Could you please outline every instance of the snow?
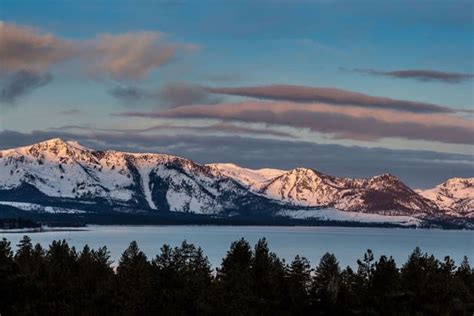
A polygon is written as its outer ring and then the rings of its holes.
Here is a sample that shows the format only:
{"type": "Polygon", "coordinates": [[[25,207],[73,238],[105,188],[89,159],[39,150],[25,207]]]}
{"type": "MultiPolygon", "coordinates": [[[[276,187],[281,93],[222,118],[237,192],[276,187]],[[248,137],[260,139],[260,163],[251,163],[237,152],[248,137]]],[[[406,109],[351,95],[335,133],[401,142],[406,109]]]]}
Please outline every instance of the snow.
{"type": "Polygon", "coordinates": [[[417,190],[418,193],[424,197],[434,202],[440,209],[448,212],[454,215],[462,215],[470,217],[474,217],[474,178],[451,178],[432,189],[424,190],[417,190]]]}
{"type": "Polygon", "coordinates": [[[245,168],[229,163],[216,163],[214,164],[208,164],[208,166],[225,176],[236,180],[245,187],[250,188],[255,191],[259,191],[264,184],[273,179],[285,173],[287,171],[276,169],[271,169],[267,168],[263,169],[257,169],[257,170],[245,168]]]}
{"type": "MultiPolygon", "coordinates": [[[[408,188],[395,177],[389,174],[384,174],[368,179],[356,179],[332,177],[307,168],[298,168],[286,171],[277,169],[250,169],[227,163],[200,165],[186,159],[166,154],[132,153],[113,151],[96,151],[86,148],[74,141],[65,142],[60,139],[53,139],[28,146],[0,151],[0,189],[10,189],[18,187],[24,183],[29,183],[48,196],[62,198],[73,198],[77,201],[87,202],[94,198],[102,198],[112,202],[128,203],[137,193],[135,188],[139,187],[149,207],[156,210],[157,206],[153,203],[150,175],[155,175],[165,180],[168,186],[166,197],[172,211],[203,213],[216,213],[237,207],[229,196],[259,195],[286,205],[310,207],[327,207],[348,211],[376,212],[393,215],[403,213],[403,209],[409,209],[408,213],[427,214],[437,207],[425,199],[433,201],[448,215],[468,217],[474,217],[474,178],[465,179],[454,178],[432,189],[415,193],[408,188]],[[390,190],[394,195],[395,210],[366,209],[370,204],[365,193],[381,192],[390,190]],[[137,184],[135,171],[139,173],[141,181],[137,184]]],[[[56,212],[56,209],[43,210],[56,212]]]]}
{"type": "Polygon", "coordinates": [[[305,206],[314,206],[325,205],[332,202],[332,196],[336,193],[336,189],[323,183],[324,179],[311,169],[298,168],[289,171],[274,180],[262,188],[261,192],[273,199],[288,202],[294,205],[305,206]]]}
{"type": "Polygon", "coordinates": [[[42,212],[57,214],[59,213],[74,214],[87,213],[84,211],[80,210],[49,206],[45,206],[33,203],[22,202],[0,201],[0,205],[8,205],[25,211],[42,212]]]}
{"type": "Polygon", "coordinates": [[[296,219],[317,219],[331,221],[348,221],[353,222],[376,223],[387,223],[411,226],[415,225],[419,226],[423,220],[414,217],[406,216],[396,216],[354,212],[348,212],[335,209],[315,209],[313,210],[284,210],[277,213],[278,216],[285,216],[296,219]]]}
{"type": "Polygon", "coordinates": [[[152,196],[150,188],[150,181],[149,176],[152,170],[153,169],[149,168],[141,167],[142,168],[138,168],[141,178],[141,183],[142,187],[145,197],[146,200],[151,209],[155,209],[156,210],[157,208],[155,204],[152,200],[152,196]]]}

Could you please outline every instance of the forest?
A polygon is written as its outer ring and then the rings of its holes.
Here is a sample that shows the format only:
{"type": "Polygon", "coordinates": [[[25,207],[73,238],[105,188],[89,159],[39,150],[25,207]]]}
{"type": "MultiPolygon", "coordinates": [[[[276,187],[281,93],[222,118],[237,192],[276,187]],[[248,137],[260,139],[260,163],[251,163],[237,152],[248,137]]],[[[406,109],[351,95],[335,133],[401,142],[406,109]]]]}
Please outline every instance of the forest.
{"type": "Polygon", "coordinates": [[[0,242],[0,315],[7,315],[266,315],[472,315],[474,311],[474,270],[470,267],[467,256],[458,265],[449,257],[440,260],[416,248],[399,268],[392,257],[382,256],[376,259],[370,249],[357,262],[356,268],[341,267],[334,255],[327,252],[315,266],[304,257],[298,255],[290,262],[286,262],[271,252],[265,239],[260,239],[253,248],[244,238],[232,243],[220,266],[213,269],[201,248],[184,241],[178,248],[164,244],[154,258],[147,258],[134,240],[124,252],[118,262],[112,262],[107,248],[91,249],[86,245],[80,252],[63,240],[54,241],[45,249],[39,244],[33,245],[29,237],[25,235],[18,245],[13,245],[4,237],[0,242]]]}

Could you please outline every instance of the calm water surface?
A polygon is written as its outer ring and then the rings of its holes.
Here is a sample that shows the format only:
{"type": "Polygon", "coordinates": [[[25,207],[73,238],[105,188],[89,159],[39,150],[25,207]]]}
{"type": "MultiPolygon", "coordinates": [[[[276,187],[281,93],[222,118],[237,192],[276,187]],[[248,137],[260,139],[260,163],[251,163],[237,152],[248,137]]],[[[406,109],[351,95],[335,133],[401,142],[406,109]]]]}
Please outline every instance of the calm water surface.
{"type": "MultiPolygon", "coordinates": [[[[106,245],[110,252],[113,260],[117,261],[123,251],[132,240],[136,240],[141,248],[150,259],[160,252],[160,247],[165,243],[175,246],[180,244],[184,240],[202,247],[213,266],[218,266],[229,248],[231,242],[244,237],[253,245],[259,238],[266,237],[271,250],[281,258],[290,261],[298,254],[306,256],[314,266],[325,252],[331,252],[335,254],[342,266],[355,266],[357,259],[361,257],[366,250],[370,249],[374,251],[376,258],[383,254],[392,255],[399,264],[404,263],[413,249],[417,246],[421,247],[422,251],[430,253],[441,259],[448,254],[459,263],[463,256],[467,255],[472,262],[474,258],[474,231],[421,229],[367,228],[320,227],[278,227],[256,226],[89,226],[86,231],[65,231],[34,233],[28,233],[34,243],[38,242],[45,247],[54,240],[65,239],[79,250],[87,243],[92,249],[106,245]]],[[[25,233],[0,233],[0,237],[5,237],[15,246],[25,233]]]]}

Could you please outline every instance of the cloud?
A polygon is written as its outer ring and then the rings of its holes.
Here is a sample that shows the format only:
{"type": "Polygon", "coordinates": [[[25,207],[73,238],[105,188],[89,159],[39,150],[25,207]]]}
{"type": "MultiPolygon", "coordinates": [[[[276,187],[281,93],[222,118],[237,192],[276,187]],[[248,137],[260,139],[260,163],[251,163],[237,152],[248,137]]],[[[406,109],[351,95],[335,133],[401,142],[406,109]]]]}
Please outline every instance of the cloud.
{"type": "Polygon", "coordinates": [[[179,125],[167,124],[155,125],[150,127],[142,128],[113,129],[109,128],[92,128],[88,126],[76,125],[66,125],[55,128],[50,128],[49,131],[97,131],[113,133],[121,133],[129,135],[132,134],[143,134],[158,131],[178,131],[188,133],[190,132],[203,134],[214,133],[221,133],[233,135],[239,135],[244,134],[256,136],[256,135],[263,136],[271,136],[289,138],[295,138],[292,134],[268,128],[259,128],[229,123],[223,122],[204,126],[179,125]]]}
{"type": "Polygon", "coordinates": [[[20,71],[12,73],[7,74],[2,78],[0,80],[0,102],[10,104],[14,104],[17,99],[29,93],[38,88],[47,84],[52,80],[52,76],[48,73],[44,74],[38,74],[33,72],[25,71],[20,71]]]}
{"type": "Polygon", "coordinates": [[[175,55],[178,45],[161,42],[163,34],[159,32],[131,32],[117,35],[105,34],[99,34],[93,45],[93,58],[95,59],[91,70],[106,73],[115,79],[137,79],[145,77],[150,71],[163,65],[171,60],[175,55]]]}
{"type": "Polygon", "coordinates": [[[133,104],[138,102],[145,101],[152,98],[152,94],[145,90],[141,88],[132,86],[117,86],[113,88],[108,90],[109,94],[116,98],[125,104],[133,104]]]}
{"type": "Polygon", "coordinates": [[[79,40],[70,40],[59,38],[51,34],[44,34],[33,28],[0,22],[0,68],[4,71],[20,71],[45,72],[55,65],[67,61],[76,61],[80,63],[80,67],[88,70],[87,74],[97,77],[104,76],[119,80],[134,80],[143,78],[156,68],[160,67],[178,57],[182,53],[195,51],[199,48],[195,45],[169,42],[163,33],[155,31],[141,31],[118,34],[99,34],[94,38],[79,40]]]}
{"type": "Polygon", "coordinates": [[[240,134],[245,134],[265,136],[273,136],[289,138],[295,138],[292,134],[275,130],[274,129],[264,128],[265,129],[245,126],[229,123],[221,122],[223,123],[219,123],[205,126],[193,126],[171,125],[166,124],[164,125],[158,125],[143,129],[139,130],[134,130],[134,132],[143,133],[152,131],[163,130],[179,130],[189,132],[193,132],[198,133],[207,132],[211,133],[220,132],[233,135],[240,134]]]}
{"type": "Polygon", "coordinates": [[[73,42],[58,38],[50,34],[40,34],[36,29],[0,22],[0,32],[1,36],[0,43],[0,68],[5,71],[27,71],[36,72],[46,70],[53,65],[76,56],[78,52],[73,42]]]}
{"type": "Polygon", "coordinates": [[[162,101],[168,106],[174,107],[179,106],[185,105],[200,104],[213,104],[218,102],[221,100],[219,98],[210,96],[206,89],[200,86],[196,85],[192,85],[184,83],[171,83],[166,85],[160,90],[159,95],[162,101]]]}
{"type": "Polygon", "coordinates": [[[363,94],[334,88],[320,87],[311,87],[291,85],[271,85],[267,86],[247,87],[238,87],[206,88],[211,93],[232,95],[280,101],[303,102],[303,103],[320,102],[341,106],[357,106],[369,108],[389,109],[417,113],[446,113],[455,112],[453,109],[446,107],[428,103],[400,100],[383,97],[373,96],[363,94]]]}
{"type": "Polygon", "coordinates": [[[125,116],[175,118],[208,118],[251,123],[262,123],[287,126],[297,128],[307,128],[313,131],[328,134],[337,139],[370,140],[377,140],[385,138],[401,138],[413,140],[421,140],[460,144],[474,144],[474,126],[471,120],[444,114],[432,114],[401,112],[390,110],[353,107],[340,107],[318,103],[308,103],[304,104],[283,102],[242,102],[240,103],[227,103],[212,105],[199,105],[183,106],[157,112],[124,112],[116,115],[125,116]]]}
{"type": "Polygon", "coordinates": [[[444,72],[440,71],[430,70],[405,70],[387,71],[383,71],[371,69],[353,69],[352,71],[366,74],[370,75],[381,76],[385,76],[394,78],[407,79],[413,79],[418,81],[427,82],[431,82],[435,81],[453,84],[462,83],[471,80],[474,76],[474,75],[465,73],[444,72]]]}
{"type": "Polygon", "coordinates": [[[286,169],[305,166],[331,175],[355,177],[367,177],[386,172],[391,172],[413,187],[431,187],[451,177],[474,177],[474,167],[471,156],[411,150],[392,150],[376,148],[349,147],[337,145],[325,145],[302,141],[253,138],[235,136],[203,136],[192,134],[183,135],[145,134],[122,134],[102,132],[77,133],[61,131],[33,131],[29,134],[0,129],[0,149],[9,148],[26,145],[51,138],[60,137],[68,140],[73,139],[88,147],[100,149],[111,149],[138,152],[162,152],[189,158],[201,163],[222,162],[231,162],[252,168],[261,168],[268,167],[286,169]]]}
{"type": "Polygon", "coordinates": [[[158,89],[151,89],[147,90],[136,86],[118,86],[109,90],[110,94],[125,104],[131,104],[148,102],[152,101],[160,107],[173,107],[185,105],[200,104],[214,104],[220,102],[221,98],[210,95],[205,88],[198,85],[183,83],[169,83],[158,89]]]}

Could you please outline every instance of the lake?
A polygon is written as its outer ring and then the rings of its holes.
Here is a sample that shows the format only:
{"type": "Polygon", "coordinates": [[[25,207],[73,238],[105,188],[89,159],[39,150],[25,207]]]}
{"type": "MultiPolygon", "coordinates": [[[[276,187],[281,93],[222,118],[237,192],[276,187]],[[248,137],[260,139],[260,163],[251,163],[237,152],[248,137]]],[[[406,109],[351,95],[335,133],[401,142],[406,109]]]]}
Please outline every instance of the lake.
{"type": "MultiPolygon", "coordinates": [[[[339,227],[282,227],[260,226],[97,226],[93,225],[82,231],[56,231],[36,233],[27,233],[34,243],[38,242],[45,247],[54,240],[65,239],[79,250],[87,243],[93,249],[106,245],[116,263],[124,250],[132,240],[136,240],[141,248],[149,258],[154,258],[164,243],[174,246],[178,245],[184,240],[202,247],[213,267],[219,266],[231,243],[244,236],[253,246],[259,238],[266,237],[271,250],[289,262],[298,254],[304,256],[310,260],[313,266],[317,264],[324,253],[333,252],[343,267],[349,265],[355,268],[357,259],[362,257],[366,249],[371,249],[377,259],[381,254],[392,255],[399,265],[405,262],[410,254],[416,246],[440,259],[447,255],[451,256],[458,264],[466,254],[472,262],[474,258],[474,231],[426,229],[371,228],[339,227]]],[[[5,237],[15,246],[25,233],[0,233],[0,237],[5,237]]]]}

